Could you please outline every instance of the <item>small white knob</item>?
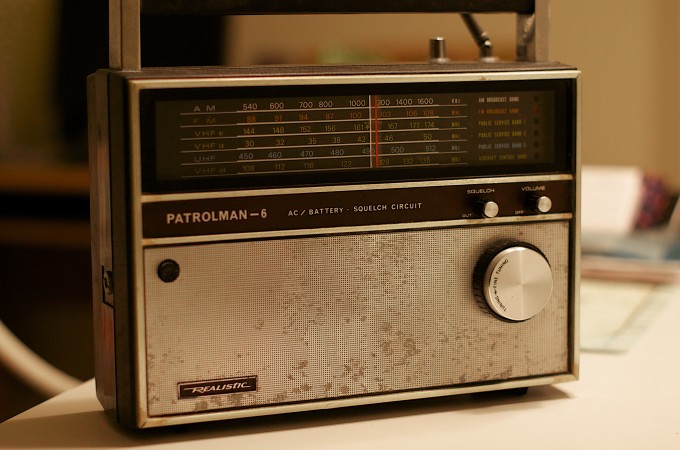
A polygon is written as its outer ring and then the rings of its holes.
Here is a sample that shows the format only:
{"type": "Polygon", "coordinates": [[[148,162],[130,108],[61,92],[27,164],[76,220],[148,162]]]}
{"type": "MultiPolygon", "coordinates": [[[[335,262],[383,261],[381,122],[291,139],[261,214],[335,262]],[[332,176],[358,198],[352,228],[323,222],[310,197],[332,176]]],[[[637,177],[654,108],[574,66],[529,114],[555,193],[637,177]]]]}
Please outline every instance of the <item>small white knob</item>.
{"type": "Polygon", "coordinates": [[[552,201],[549,197],[545,196],[540,196],[536,198],[535,197],[534,202],[535,210],[541,213],[548,213],[552,208],[552,201]]]}
{"type": "Polygon", "coordinates": [[[493,218],[497,216],[499,212],[499,207],[497,203],[493,201],[482,201],[481,204],[481,213],[484,217],[489,218],[493,218]]]}

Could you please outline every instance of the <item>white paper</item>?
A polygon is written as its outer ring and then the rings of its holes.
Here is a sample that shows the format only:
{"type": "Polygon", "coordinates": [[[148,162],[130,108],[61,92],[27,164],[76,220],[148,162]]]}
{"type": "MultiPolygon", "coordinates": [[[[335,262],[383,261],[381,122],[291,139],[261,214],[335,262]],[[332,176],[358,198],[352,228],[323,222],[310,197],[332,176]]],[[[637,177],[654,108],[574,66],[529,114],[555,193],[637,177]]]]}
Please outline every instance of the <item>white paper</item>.
{"type": "Polygon", "coordinates": [[[633,231],[642,201],[644,174],[641,169],[633,167],[597,166],[582,166],[582,233],[587,234],[598,234],[619,236],[624,235],[633,231]]]}

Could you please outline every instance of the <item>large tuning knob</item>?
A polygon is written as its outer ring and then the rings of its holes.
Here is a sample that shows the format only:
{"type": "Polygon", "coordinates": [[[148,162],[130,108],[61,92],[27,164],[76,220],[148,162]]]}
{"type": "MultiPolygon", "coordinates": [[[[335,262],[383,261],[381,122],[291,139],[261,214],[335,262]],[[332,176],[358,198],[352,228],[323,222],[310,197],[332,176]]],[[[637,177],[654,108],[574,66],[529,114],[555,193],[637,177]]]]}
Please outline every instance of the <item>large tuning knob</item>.
{"type": "Polygon", "coordinates": [[[479,303],[494,314],[504,320],[515,322],[528,320],[544,309],[552,294],[553,282],[552,272],[549,262],[540,250],[531,244],[519,242],[505,242],[488,249],[480,259],[475,269],[473,279],[474,293],[479,303]]]}

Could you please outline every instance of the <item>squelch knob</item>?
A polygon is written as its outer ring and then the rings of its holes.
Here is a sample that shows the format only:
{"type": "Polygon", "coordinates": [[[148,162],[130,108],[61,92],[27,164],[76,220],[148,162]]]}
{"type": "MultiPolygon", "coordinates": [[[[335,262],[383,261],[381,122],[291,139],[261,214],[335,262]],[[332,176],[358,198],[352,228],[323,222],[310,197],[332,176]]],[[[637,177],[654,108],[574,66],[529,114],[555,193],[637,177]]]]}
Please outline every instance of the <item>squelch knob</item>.
{"type": "Polygon", "coordinates": [[[483,307],[502,320],[513,322],[520,322],[530,319],[543,310],[551,297],[553,286],[553,278],[551,268],[547,259],[539,249],[530,244],[519,242],[503,242],[487,250],[479,260],[473,275],[473,291],[478,302],[483,307]]]}
{"type": "Polygon", "coordinates": [[[492,201],[479,201],[477,206],[479,212],[483,217],[488,218],[494,218],[498,215],[499,211],[499,206],[496,202],[492,201]]]}

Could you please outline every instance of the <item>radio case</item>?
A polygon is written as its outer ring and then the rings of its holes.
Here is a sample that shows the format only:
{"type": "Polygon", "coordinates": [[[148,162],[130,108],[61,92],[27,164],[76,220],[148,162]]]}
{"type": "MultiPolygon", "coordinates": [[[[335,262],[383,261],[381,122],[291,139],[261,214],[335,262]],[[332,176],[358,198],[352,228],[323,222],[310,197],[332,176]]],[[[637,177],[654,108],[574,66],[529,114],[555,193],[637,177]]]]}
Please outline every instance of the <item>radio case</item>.
{"type": "MultiPolygon", "coordinates": [[[[479,2],[479,11],[453,1],[452,12],[516,11],[519,25],[533,25],[527,60],[515,62],[344,66],[140,68],[138,37],[139,14],[160,12],[162,2],[112,2],[112,68],[99,71],[89,78],[92,240],[97,395],[105,410],[123,425],[142,428],[545,385],[578,378],[579,184],[579,72],[572,67],[543,61],[547,11],[544,2],[479,2]]],[[[186,8],[219,6],[213,13],[244,13],[227,7],[230,2],[186,2],[186,8]]]]}

